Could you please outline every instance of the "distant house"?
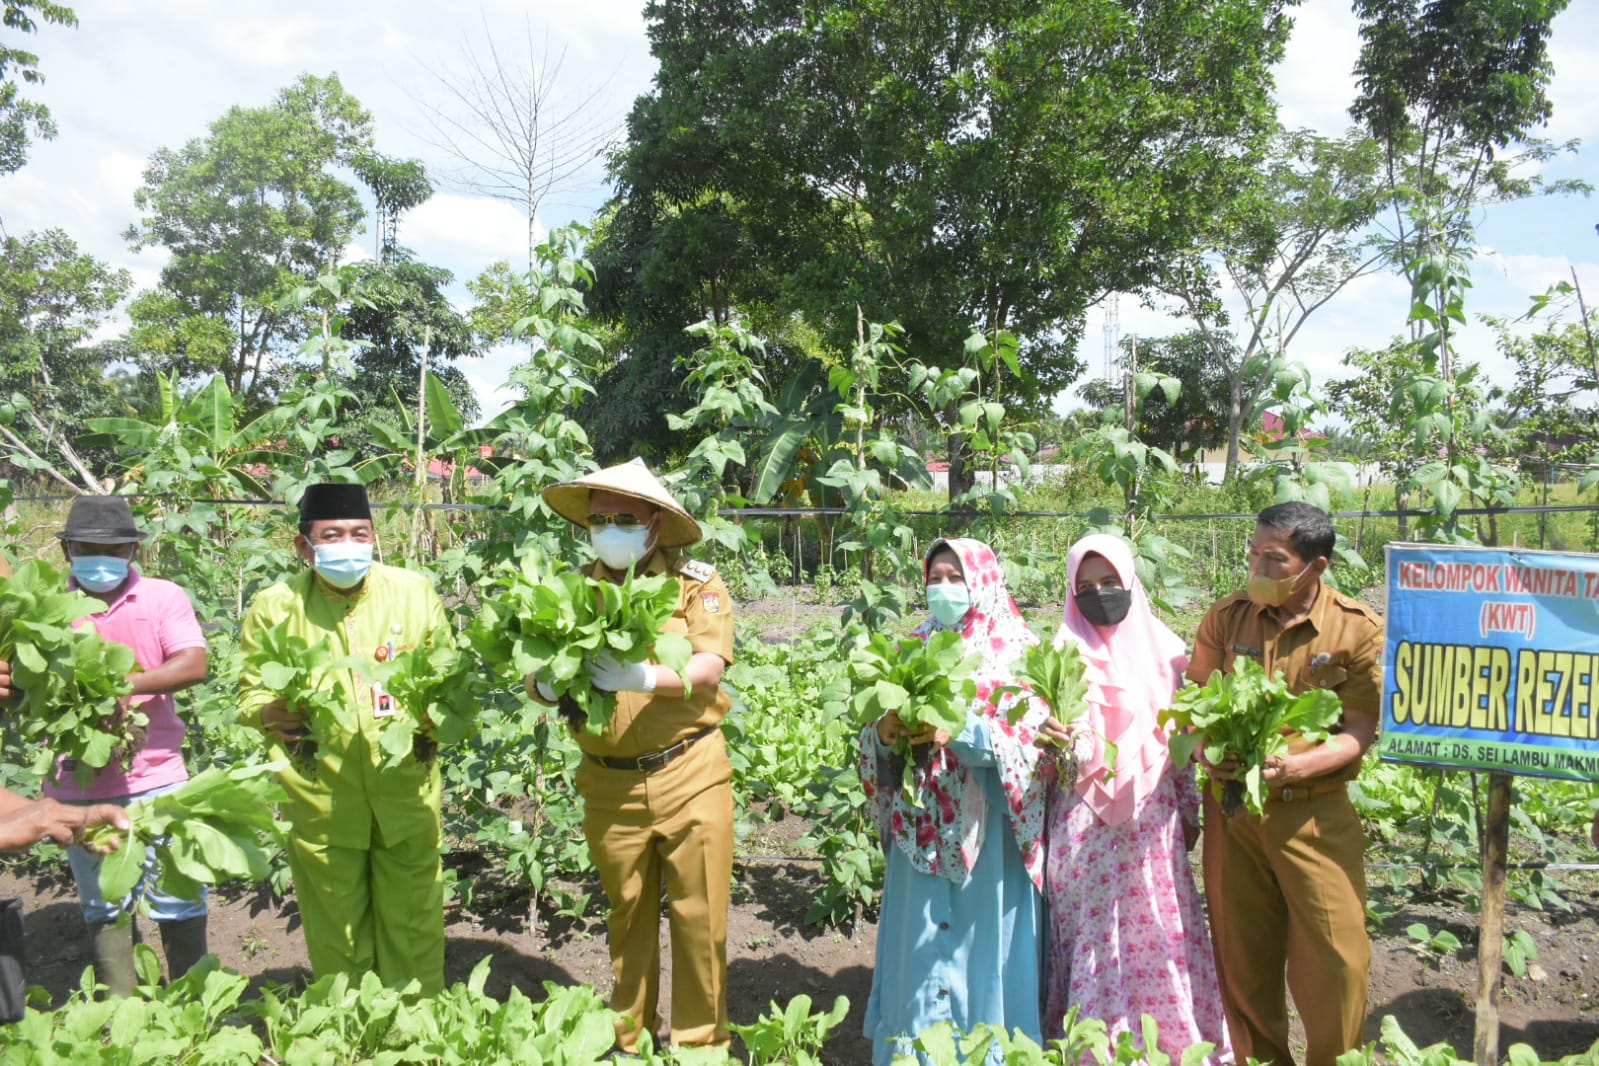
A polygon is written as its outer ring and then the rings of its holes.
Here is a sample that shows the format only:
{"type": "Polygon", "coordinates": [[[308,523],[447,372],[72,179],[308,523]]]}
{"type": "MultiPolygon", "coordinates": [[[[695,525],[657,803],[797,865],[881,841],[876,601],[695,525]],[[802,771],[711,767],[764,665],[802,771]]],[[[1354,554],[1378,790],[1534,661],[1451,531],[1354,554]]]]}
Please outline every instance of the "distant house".
{"type": "MultiPolygon", "coordinates": [[[[1241,447],[1244,461],[1248,461],[1248,441],[1254,441],[1261,444],[1278,445],[1284,438],[1284,421],[1276,412],[1267,411],[1262,414],[1260,428],[1253,432],[1245,432],[1241,447]]],[[[1197,457],[1200,466],[1208,471],[1211,466],[1221,467],[1225,465],[1227,448],[1224,443],[1216,447],[1203,450],[1197,457]]],[[[1302,444],[1311,440],[1328,440],[1327,435],[1317,430],[1302,428],[1299,433],[1299,439],[1302,444]]],[[[1274,447],[1273,451],[1282,457],[1289,457],[1296,453],[1303,453],[1306,449],[1274,447]]]]}
{"type": "MultiPolygon", "coordinates": [[[[1284,423],[1282,418],[1274,412],[1267,411],[1262,414],[1261,429],[1252,436],[1265,443],[1276,443],[1282,440],[1284,433],[1284,423]]],[[[1302,443],[1312,440],[1327,440],[1327,434],[1306,427],[1300,430],[1299,439],[1302,443]]]]}
{"type": "MultiPolygon", "coordinates": [[[[427,474],[430,480],[449,480],[455,472],[455,463],[438,458],[429,459],[427,474]]],[[[464,475],[467,481],[477,483],[487,481],[491,475],[469,464],[465,469],[464,475]]],[[[492,456],[492,451],[489,451],[485,457],[492,456]]]]}

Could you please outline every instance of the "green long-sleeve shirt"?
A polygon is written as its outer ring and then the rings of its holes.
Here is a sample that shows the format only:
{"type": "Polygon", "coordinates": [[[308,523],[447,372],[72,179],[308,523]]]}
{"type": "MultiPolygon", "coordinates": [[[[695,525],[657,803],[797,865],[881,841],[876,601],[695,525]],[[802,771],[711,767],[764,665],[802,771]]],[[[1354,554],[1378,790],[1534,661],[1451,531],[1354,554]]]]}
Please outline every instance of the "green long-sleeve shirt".
{"type": "MultiPolygon", "coordinates": [[[[291,767],[281,776],[291,801],[286,812],[298,837],[342,847],[369,848],[375,830],[381,842],[391,844],[438,825],[440,814],[440,784],[436,761],[421,764],[409,756],[397,767],[382,771],[371,684],[352,669],[333,670],[331,680],[358,727],[353,733],[334,725],[318,746],[316,774],[309,779],[291,767]]],[[[287,620],[291,634],[330,647],[334,661],[351,655],[378,659],[415,646],[449,644],[452,638],[438,594],[421,574],[376,563],[360,586],[347,594],[331,588],[308,570],[257,594],[242,624],[241,644],[246,656],[256,649],[260,632],[287,620]]],[[[259,674],[247,667],[241,675],[239,709],[241,720],[259,728],[262,710],[278,696],[263,685],[259,674]]],[[[270,736],[274,757],[285,757],[275,738],[270,736]]]]}

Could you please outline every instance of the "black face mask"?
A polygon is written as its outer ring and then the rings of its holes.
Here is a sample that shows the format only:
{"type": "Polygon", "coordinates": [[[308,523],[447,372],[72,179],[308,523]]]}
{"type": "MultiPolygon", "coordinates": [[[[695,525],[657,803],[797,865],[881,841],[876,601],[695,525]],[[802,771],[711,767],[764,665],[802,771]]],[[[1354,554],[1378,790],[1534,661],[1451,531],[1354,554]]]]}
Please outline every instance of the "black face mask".
{"type": "Polygon", "coordinates": [[[1097,626],[1115,625],[1122,621],[1129,613],[1131,602],[1131,591],[1127,589],[1097,587],[1075,593],[1074,600],[1081,614],[1091,623],[1097,626]]]}

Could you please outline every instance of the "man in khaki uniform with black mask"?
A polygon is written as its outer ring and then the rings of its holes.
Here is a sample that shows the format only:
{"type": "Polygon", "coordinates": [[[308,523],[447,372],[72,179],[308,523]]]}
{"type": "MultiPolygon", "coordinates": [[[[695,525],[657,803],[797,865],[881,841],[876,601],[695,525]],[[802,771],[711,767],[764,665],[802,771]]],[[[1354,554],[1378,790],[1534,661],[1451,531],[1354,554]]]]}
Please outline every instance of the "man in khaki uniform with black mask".
{"type": "MultiPolygon", "coordinates": [[[[672,1044],[728,1047],[726,934],[734,840],[731,770],[719,724],[732,702],[719,683],[733,656],[733,608],[724,583],[712,566],[686,558],[680,550],[701,540],[701,528],[638,459],[544,489],[543,499],[555,512],[588,530],[598,560],[588,572],[596,579],[621,582],[628,572],[673,575],[681,584],[678,606],[665,630],[688,638],[693,651],[684,676],[659,663],[619,663],[604,654],[584,664],[594,686],[618,695],[613,724],[599,737],[577,729],[577,741],[585,754],[576,781],[585,803],[584,832],[611,906],[607,927],[615,981],[610,1006],[627,1017],[618,1025],[618,1047],[634,1053],[640,1031],[656,1029],[660,959],[658,924],[662,889],[668,897],[672,955],[672,1044]]],[[[554,691],[529,676],[528,691],[549,703],[554,691]]]]}

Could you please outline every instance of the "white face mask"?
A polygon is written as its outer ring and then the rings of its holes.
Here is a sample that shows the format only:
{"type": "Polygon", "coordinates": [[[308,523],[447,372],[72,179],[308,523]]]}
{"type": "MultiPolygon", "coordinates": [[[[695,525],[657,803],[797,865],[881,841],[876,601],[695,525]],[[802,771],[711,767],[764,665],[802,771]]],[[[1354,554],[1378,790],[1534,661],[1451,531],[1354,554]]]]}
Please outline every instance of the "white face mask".
{"type": "Polygon", "coordinates": [[[590,540],[597,556],[604,565],[613,570],[624,571],[636,564],[649,553],[650,526],[646,525],[637,525],[625,528],[607,524],[590,530],[590,540]]]}

